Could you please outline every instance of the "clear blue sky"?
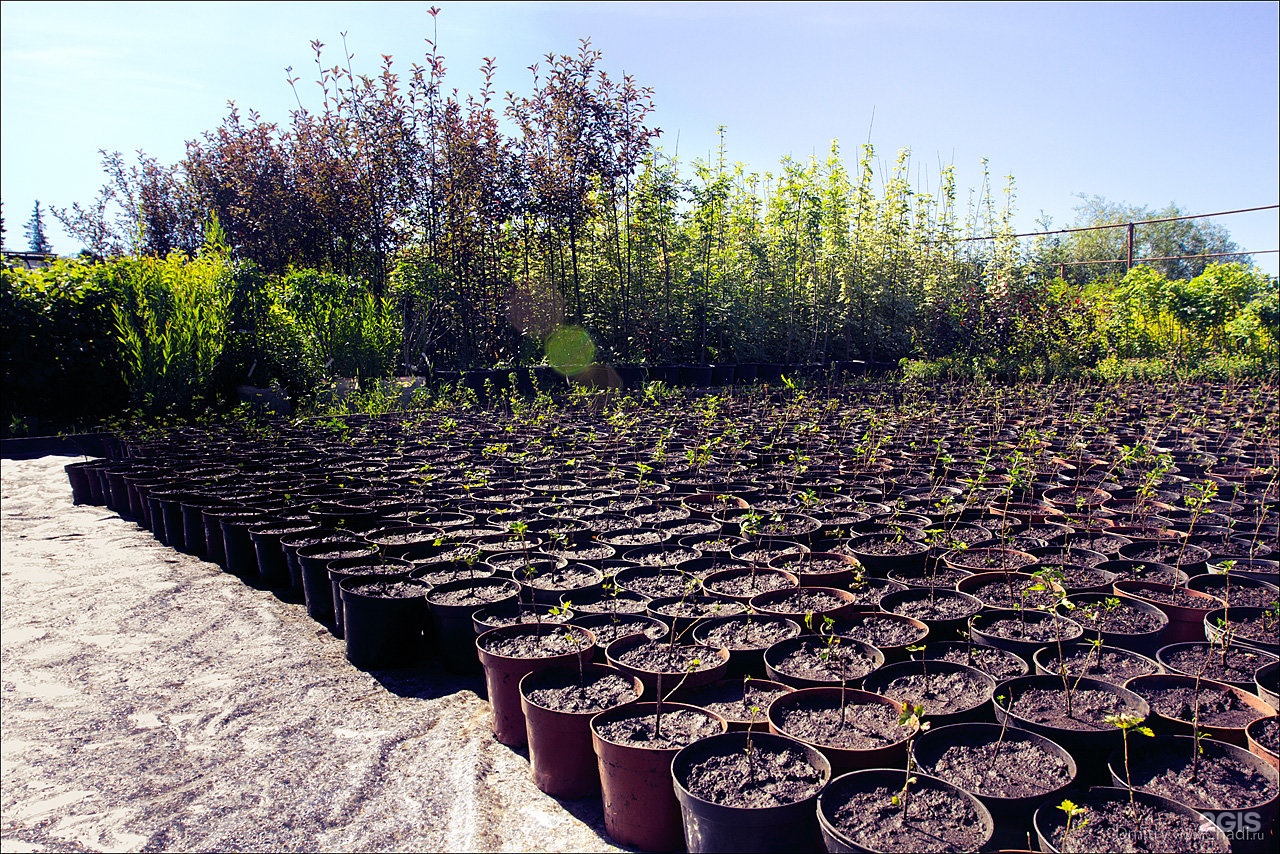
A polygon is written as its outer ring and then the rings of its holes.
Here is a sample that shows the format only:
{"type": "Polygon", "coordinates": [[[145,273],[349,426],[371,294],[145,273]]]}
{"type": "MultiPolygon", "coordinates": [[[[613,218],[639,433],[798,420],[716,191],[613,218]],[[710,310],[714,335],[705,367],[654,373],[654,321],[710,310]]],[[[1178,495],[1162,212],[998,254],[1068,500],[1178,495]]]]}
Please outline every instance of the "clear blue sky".
{"type": "MultiPolygon", "coordinates": [[[[591,37],[611,75],[627,72],[654,90],[663,147],[687,161],[712,151],[718,125],[727,125],[728,156],[759,170],[773,169],[781,156],[823,155],[836,137],[850,162],[868,134],[887,163],[901,147],[912,148],[921,186],[936,179],[938,162],[954,162],[962,190],[979,184],[981,157],[989,157],[993,176],[1015,175],[1021,229],[1031,230],[1042,211],[1058,226],[1070,222],[1079,192],[1157,208],[1174,201],[1193,214],[1280,202],[1280,3],[915,4],[901,3],[469,3],[436,0],[450,86],[475,92],[482,56],[497,58],[499,91],[530,92],[529,65],[549,52],[573,53],[580,37],[591,37]]],[[[284,122],[294,101],[284,79],[285,65],[301,73],[304,98],[313,75],[311,38],[337,48],[344,30],[358,70],[375,71],[380,53],[392,53],[401,72],[422,56],[431,25],[426,3],[86,3],[4,2],[0,8],[0,183],[9,247],[26,246],[22,231],[35,199],[61,206],[91,200],[103,182],[98,149],[147,152],[169,163],[182,156],[184,142],[221,123],[228,100],[284,122]]],[[[1246,250],[1280,248],[1280,218],[1271,212],[1217,219],[1246,250]]],[[[80,248],[54,227],[55,249],[70,254],[80,248]]],[[[1260,257],[1261,268],[1276,274],[1277,255],[1260,257]]]]}

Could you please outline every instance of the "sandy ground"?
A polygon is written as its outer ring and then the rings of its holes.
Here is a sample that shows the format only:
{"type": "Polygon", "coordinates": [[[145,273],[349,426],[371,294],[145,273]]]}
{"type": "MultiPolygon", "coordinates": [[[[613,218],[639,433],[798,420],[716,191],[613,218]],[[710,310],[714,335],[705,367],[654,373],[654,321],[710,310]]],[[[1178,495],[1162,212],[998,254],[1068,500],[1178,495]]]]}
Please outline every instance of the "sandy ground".
{"type": "Polygon", "coordinates": [[[0,609],[0,851],[267,850],[312,851],[617,851],[603,833],[599,798],[563,803],[540,793],[531,782],[526,754],[496,743],[480,681],[444,679],[432,671],[365,674],[345,661],[343,643],[308,617],[304,609],[223,573],[214,565],[161,546],[145,531],[100,507],[73,506],[63,467],[72,457],[2,461],[0,609]]]}

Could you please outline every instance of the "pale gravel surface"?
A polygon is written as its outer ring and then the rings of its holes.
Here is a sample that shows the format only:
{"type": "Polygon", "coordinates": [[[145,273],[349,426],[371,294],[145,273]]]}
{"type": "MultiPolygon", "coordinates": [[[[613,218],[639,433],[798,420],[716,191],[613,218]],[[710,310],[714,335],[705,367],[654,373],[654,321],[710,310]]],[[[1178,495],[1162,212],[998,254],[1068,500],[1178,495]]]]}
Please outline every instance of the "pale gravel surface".
{"type": "Polygon", "coordinates": [[[563,803],[541,793],[531,782],[526,755],[496,743],[480,681],[446,679],[431,671],[365,674],[345,661],[343,643],[308,617],[303,608],[157,543],[148,532],[101,507],[73,506],[63,467],[72,457],[2,461],[0,550],[0,851],[268,850],[311,851],[617,851],[603,834],[599,798],[563,803]]]}

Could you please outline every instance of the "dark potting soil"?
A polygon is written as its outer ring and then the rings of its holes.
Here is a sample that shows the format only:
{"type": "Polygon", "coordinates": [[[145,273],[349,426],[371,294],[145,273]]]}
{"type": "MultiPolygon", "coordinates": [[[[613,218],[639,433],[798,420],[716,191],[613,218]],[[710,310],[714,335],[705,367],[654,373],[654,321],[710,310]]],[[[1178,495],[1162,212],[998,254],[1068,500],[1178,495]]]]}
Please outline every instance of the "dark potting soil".
{"type": "MultiPolygon", "coordinates": [[[[982,631],[995,637],[1011,640],[1042,642],[1046,643],[1056,640],[1054,620],[1025,622],[1017,618],[1007,618],[988,622],[982,627],[982,631]]],[[[1063,625],[1064,641],[1073,633],[1065,630],[1069,627],[1063,625]]],[[[1079,637],[1079,629],[1073,631],[1075,636],[1079,637]]]]}
{"type": "Polygon", "coordinates": [[[651,638],[657,639],[664,635],[663,626],[655,624],[646,618],[642,619],[636,619],[636,615],[620,615],[617,620],[592,626],[590,630],[596,637],[598,646],[605,647],[610,643],[618,638],[633,634],[642,633],[651,638]]]}
{"type": "Polygon", "coordinates": [[[573,673],[565,673],[563,684],[538,688],[528,692],[527,697],[532,704],[551,710],[572,713],[582,713],[606,710],[639,699],[630,679],[615,673],[597,673],[588,675],[580,685],[573,673]]]}
{"type": "Polygon", "coordinates": [[[846,604],[845,600],[832,593],[813,588],[798,587],[785,590],[774,596],[765,608],[770,611],[792,614],[802,614],[810,612],[817,614],[834,610],[846,604]]]}
{"type": "Polygon", "coordinates": [[[884,703],[860,703],[851,700],[844,705],[843,723],[838,695],[831,700],[819,698],[806,703],[779,709],[775,715],[776,722],[784,733],[807,743],[856,750],[870,750],[901,742],[911,734],[911,730],[898,724],[898,710],[884,703]]]}
{"type": "Polygon", "coordinates": [[[815,520],[784,520],[777,521],[767,520],[761,524],[758,531],[758,535],[784,538],[790,538],[805,535],[818,529],[819,525],[815,520]]]}
{"type": "MultiPolygon", "coordinates": [[[[1104,647],[1099,653],[1092,650],[1075,650],[1066,657],[1066,668],[1068,676],[1079,676],[1083,667],[1088,663],[1088,671],[1082,675],[1122,686],[1129,679],[1137,676],[1153,674],[1159,672],[1154,664],[1142,658],[1104,647]]],[[[1051,674],[1058,675],[1062,672],[1056,655],[1046,662],[1046,668],[1051,674]]]]}
{"type": "Polygon", "coordinates": [[[849,571],[856,568],[849,564],[833,558],[805,558],[805,559],[787,564],[788,571],[802,572],[806,574],[825,574],[849,571]]]}
{"type": "MultiPolygon", "coordinates": [[[[1164,797],[1176,800],[1199,809],[1213,810],[1246,808],[1258,805],[1276,797],[1277,788],[1266,776],[1218,748],[1218,742],[1202,740],[1196,763],[1196,776],[1192,776],[1192,739],[1187,738],[1187,751],[1174,751],[1165,746],[1159,751],[1130,749],[1129,770],[1133,787],[1164,797]]],[[[1116,771],[1123,774],[1123,766],[1118,764],[1116,771]]]]}
{"type": "Polygon", "coordinates": [[[927,649],[925,655],[929,660],[942,660],[974,667],[990,675],[998,681],[1022,675],[1024,671],[1019,658],[1013,653],[1002,649],[972,645],[968,649],[962,648],[949,649],[942,656],[932,656],[927,649]]]}
{"type": "Polygon", "coordinates": [[[707,710],[720,715],[730,721],[753,722],[760,731],[767,730],[767,713],[769,705],[774,699],[787,693],[784,689],[761,685],[757,682],[750,681],[742,682],[735,680],[702,687],[689,692],[681,701],[707,710]]]}
{"type": "Polygon", "coordinates": [[[989,551],[978,549],[978,550],[961,552],[948,558],[952,563],[965,569],[987,571],[1019,571],[1026,567],[1034,565],[1036,561],[1032,556],[1015,552],[989,551]]]}
{"type": "MultiPolygon", "coordinates": [[[[1244,587],[1237,584],[1231,584],[1229,592],[1229,605],[1233,607],[1266,607],[1277,600],[1278,594],[1274,591],[1261,587],[1244,587]]],[[[1212,575],[1207,577],[1214,580],[1203,585],[1201,589],[1206,592],[1221,599],[1227,599],[1228,595],[1226,577],[1212,575]]]]}
{"type": "Polygon", "coordinates": [[[1155,562],[1177,567],[1183,563],[1196,563],[1200,559],[1196,557],[1197,550],[1192,547],[1185,548],[1181,545],[1154,543],[1144,548],[1133,550],[1127,559],[1143,562],[1155,562]]]}
{"type": "Polygon", "coordinates": [[[913,540],[892,538],[887,538],[864,541],[856,546],[857,550],[866,554],[880,556],[897,556],[916,555],[926,551],[928,547],[924,544],[913,540]]]}
{"type": "Polygon", "coordinates": [[[646,525],[651,525],[666,521],[686,520],[689,516],[689,510],[678,507],[667,507],[659,505],[654,506],[632,515],[633,519],[646,525]]]}
{"type": "Polygon", "coordinates": [[[739,602],[717,599],[710,601],[689,598],[666,603],[652,608],[655,612],[666,616],[699,618],[717,616],[731,616],[742,613],[746,610],[746,606],[739,602]]]}
{"type": "Polygon", "coordinates": [[[746,616],[715,626],[706,633],[707,640],[714,645],[732,650],[747,650],[764,649],[775,642],[799,635],[798,625],[790,624],[783,619],[771,618],[764,616],[746,616]]]}
{"type": "MultiPolygon", "coordinates": [[[[1126,539],[1102,533],[1079,532],[1069,535],[1068,541],[1071,546],[1085,549],[1109,555],[1118,554],[1119,548],[1127,544],[1126,539]]],[[[1142,560],[1154,561],[1154,558],[1145,558],[1142,560]]]]}
{"type": "Polygon", "coordinates": [[[865,605],[878,605],[883,597],[893,590],[898,588],[893,587],[884,580],[873,581],[855,581],[843,586],[852,594],[854,603],[865,605]]]}
{"type": "Polygon", "coordinates": [[[647,672],[682,675],[688,672],[696,672],[714,668],[721,663],[721,659],[711,647],[693,644],[672,644],[665,641],[649,641],[629,649],[617,656],[617,660],[630,667],[647,672]]]}
{"type": "Polygon", "coordinates": [[[1071,717],[1067,715],[1066,699],[1062,689],[1031,688],[1012,698],[1012,713],[1027,720],[1060,729],[1079,731],[1112,731],[1115,727],[1104,719],[1108,715],[1117,715],[1132,711],[1122,697],[1112,692],[1085,688],[1074,689],[1071,693],[1071,717]]]}
{"type": "MultiPolygon", "coordinates": [[[[511,597],[513,587],[489,584],[484,586],[463,588],[444,591],[433,590],[430,596],[430,603],[448,606],[466,605],[474,603],[477,607],[511,597]]],[[[459,577],[454,574],[448,580],[455,579],[459,577]]],[[[427,577],[423,575],[422,580],[430,582],[427,577]]]]}
{"type": "Polygon", "coordinates": [[[688,519],[676,524],[665,526],[664,530],[669,534],[675,537],[680,537],[716,533],[720,528],[720,524],[709,520],[688,519]]]}
{"type": "Polygon", "coordinates": [[[478,579],[491,576],[487,570],[477,569],[471,569],[454,565],[448,565],[433,569],[434,564],[426,564],[428,568],[418,573],[415,577],[433,586],[443,585],[448,582],[472,578],[478,579]]]}
{"type": "Polygon", "coordinates": [[[712,580],[710,585],[704,585],[704,589],[711,593],[729,596],[743,597],[785,588],[791,586],[791,582],[787,577],[774,572],[763,571],[755,572],[745,569],[738,573],[724,576],[712,580]]]}
{"type": "Polygon", "coordinates": [[[687,709],[668,709],[663,711],[660,722],[655,714],[637,714],[603,722],[595,726],[596,733],[607,741],[624,745],[657,749],[678,749],[700,739],[721,733],[722,728],[719,722],[709,713],[687,709]]]}
{"type": "Polygon", "coordinates": [[[889,573],[889,578],[915,587],[935,587],[945,589],[954,589],[957,583],[968,575],[964,571],[940,566],[929,571],[905,573],[896,570],[889,573]]]}
{"type": "Polygon", "coordinates": [[[1234,614],[1230,614],[1230,623],[1237,637],[1257,642],[1270,644],[1274,646],[1277,642],[1277,625],[1275,621],[1268,622],[1263,613],[1256,616],[1241,617],[1234,614]]]}
{"type": "Polygon", "coordinates": [[[1057,582],[1069,590],[1078,590],[1083,588],[1096,587],[1106,583],[1109,577],[1104,571],[1091,567],[1074,564],[1065,564],[1057,566],[1062,578],[1057,582]]]}
{"type": "Polygon", "coordinates": [[[1048,841],[1061,852],[1091,852],[1112,851],[1141,852],[1196,851],[1228,851],[1217,835],[1201,832],[1199,818],[1160,809],[1141,802],[1136,804],[1136,813],[1126,800],[1100,800],[1076,798],[1086,809],[1086,822],[1074,821],[1068,837],[1065,825],[1055,825],[1048,841]]]}
{"type": "Polygon", "coordinates": [[[415,558],[415,563],[425,564],[458,561],[463,561],[477,553],[476,547],[469,544],[458,544],[451,546],[447,546],[436,553],[427,557],[415,558]]]}
{"type": "Polygon", "coordinates": [[[409,581],[377,580],[354,585],[348,588],[349,592],[359,595],[371,597],[392,599],[425,597],[431,589],[426,585],[409,581]]]}
{"type": "Polygon", "coordinates": [[[1274,754],[1280,754],[1280,723],[1274,715],[1252,730],[1253,738],[1265,748],[1274,754]]]}
{"type": "Polygon", "coordinates": [[[704,556],[719,555],[727,555],[732,548],[741,544],[741,539],[730,537],[720,537],[714,539],[702,541],[698,543],[698,550],[702,552],[704,556]]]}
{"type": "Polygon", "coordinates": [[[657,568],[653,568],[651,575],[637,575],[624,583],[626,588],[647,597],[656,598],[667,596],[678,596],[686,593],[690,585],[690,578],[680,573],[674,572],[660,572],[657,568]]]}
{"type": "Polygon", "coordinates": [[[536,574],[526,579],[518,573],[517,577],[528,586],[544,590],[571,590],[594,584],[600,580],[599,573],[587,567],[579,565],[571,565],[559,570],[547,570],[536,574]]]}
{"type": "Polygon", "coordinates": [[[579,547],[571,548],[543,548],[544,552],[562,558],[567,561],[580,561],[586,563],[593,561],[606,561],[613,557],[614,549],[608,545],[579,545],[579,547]]]}
{"type": "Polygon", "coordinates": [[[1124,580],[1128,579],[1167,584],[1174,584],[1177,580],[1177,570],[1173,568],[1155,568],[1141,564],[1134,567],[1119,571],[1116,580],[1124,580]]]}
{"type": "Polygon", "coordinates": [[[928,633],[927,627],[916,626],[884,615],[864,614],[841,628],[841,633],[882,649],[896,647],[902,647],[917,642],[928,633]]]}
{"type": "Polygon", "coordinates": [[[626,596],[605,596],[594,602],[586,603],[574,603],[573,608],[576,612],[584,614],[594,613],[639,614],[645,613],[647,606],[647,601],[626,596]]]}
{"type": "MultiPolygon", "coordinates": [[[[1246,705],[1233,692],[1223,690],[1210,684],[1202,683],[1199,698],[1199,723],[1203,725],[1232,728],[1243,728],[1253,720],[1263,716],[1260,712],[1246,705]]],[[[1190,724],[1195,720],[1196,701],[1194,687],[1189,685],[1144,687],[1142,691],[1153,711],[1165,717],[1190,724]]]]}
{"type": "Polygon", "coordinates": [[[991,696],[988,685],[971,674],[962,672],[947,673],[907,674],[897,677],[884,686],[882,693],[886,696],[921,705],[931,714],[954,714],[972,709],[990,700],[991,696]]]}
{"type": "Polygon", "coordinates": [[[822,771],[812,765],[801,751],[790,748],[773,748],[754,743],[749,752],[737,751],[725,756],[712,756],[690,766],[684,785],[689,792],[700,799],[725,806],[741,808],[764,808],[794,803],[816,796],[824,784],[822,771]]]}
{"type": "Polygon", "coordinates": [[[1108,597],[1117,599],[1120,604],[1108,612],[1096,602],[1078,603],[1076,609],[1071,612],[1071,619],[1090,631],[1100,630],[1104,632],[1131,635],[1152,633],[1158,630],[1167,622],[1161,619],[1160,615],[1143,610],[1119,597],[1108,597]]]}
{"type": "Polygon", "coordinates": [[[923,621],[956,619],[971,616],[981,610],[981,605],[957,596],[948,596],[944,591],[940,591],[937,597],[933,599],[926,595],[898,602],[888,609],[890,612],[923,621]]]}
{"type": "Polygon", "coordinates": [[[869,850],[885,852],[961,852],[978,850],[985,840],[986,834],[978,814],[968,802],[941,788],[912,787],[908,794],[905,808],[892,802],[901,790],[887,786],[875,786],[853,794],[833,812],[833,823],[841,832],[869,850]]]}
{"type": "Polygon", "coordinates": [[[520,630],[505,630],[501,634],[482,637],[478,642],[488,652],[508,658],[544,658],[583,652],[592,646],[591,636],[584,630],[575,626],[532,625],[520,630]]]}
{"type": "Polygon", "coordinates": [[[644,530],[612,533],[603,538],[610,546],[629,547],[658,544],[664,540],[664,535],[654,530],[644,530]]]}
{"type": "Polygon", "coordinates": [[[1179,587],[1170,589],[1143,589],[1136,592],[1136,596],[1164,604],[1194,609],[1211,610],[1220,607],[1219,603],[1199,597],[1184,587],[1179,587]]]}
{"type": "Polygon", "coordinates": [[[856,648],[841,645],[837,635],[829,649],[825,641],[815,637],[800,642],[795,649],[774,664],[775,669],[790,676],[817,681],[838,683],[843,679],[860,679],[875,669],[875,662],[856,648]]]}
{"type": "Polygon", "coordinates": [[[628,559],[642,566],[661,567],[673,567],[686,560],[690,560],[699,556],[698,552],[692,549],[679,548],[659,551],[654,553],[637,555],[628,559]]]}
{"type": "Polygon", "coordinates": [[[522,612],[515,610],[508,614],[493,614],[486,616],[483,622],[488,627],[495,628],[513,625],[528,625],[535,626],[539,624],[558,625],[569,622],[572,618],[572,612],[566,611],[559,614],[552,615],[530,607],[522,612]]]}
{"type": "Polygon", "coordinates": [[[1000,608],[1014,608],[1024,604],[1029,607],[1050,606],[1057,601],[1057,595],[1050,590],[1028,592],[1024,599],[1022,594],[1030,588],[1038,585],[1039,581],[1022,578],[1005,579],[1002,573],[997,573],[989,580],[969,592],[987,604],[1000,608]]]}
{"type": "Polygon", "coordinates": [[[1224,663],[1220,647],[1202,643],[1163,653],[1166,663],[1179,672],[1189,675],[1195,675],[1205,666],[1203,677],[1214,681],[1253,684],[1257,669],[1273,660],[1255,651],[1237,647],[1229,647],[1224,663]]]}
{"type": "Polygon", "coordinates": [[[740,559],[752,563],[763,565],[778,557],[785,555],[802,553],[798,546],[788,546],[775,548],[762,546],[752,549],[744,549],[740,555],[740,559]]]}
{"type": "Polygon", "coordinates": [[[1062,787],[1070,781],[1069,767],[1062,758],[1030,740],[1020,740],[1015,733],[1006,733],[1005,739],[975,744],[958,744],[947,747],[930,768],[920,769],[974,794],[1000,798],[1015,799],[1036,797],[1062,787]]]}

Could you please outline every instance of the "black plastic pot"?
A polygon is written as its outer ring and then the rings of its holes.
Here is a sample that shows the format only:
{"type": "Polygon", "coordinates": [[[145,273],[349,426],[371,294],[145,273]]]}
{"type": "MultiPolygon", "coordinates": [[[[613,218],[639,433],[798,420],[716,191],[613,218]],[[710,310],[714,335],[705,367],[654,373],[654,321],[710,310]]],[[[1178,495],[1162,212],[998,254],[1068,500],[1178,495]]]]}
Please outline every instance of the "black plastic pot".
{"type": "Polygon", "coordinates": [[[423,633],[426,611],[425,596],[429,588],[424,584],[401,575],[362,575],[347,577],[338,584],[345,631],[346,656],[351,663],[362,670],[376,670],[415,664],[424,656],[423,633]],[[421,588],[421,595],[392,597],[380,593],[380,586],[386,584],[406,585],[421,588]]]}
{"type": "MultiPolygon", "coordinates": [[[[992,845],[1006,851],[1025,847],[1027,834],[1032,828],[1032,818],[1037,807],[1047,800],[1056,800],[1059,794],[1074,785],[1078,775],[1077,762],[1067,750],[1049,739],[1035,733],[1013,727],[1004,728],[994,723],[963,723],[933,728],[919,735],[912,744],[912,751],[916,765],[920,771],[955,785],[977,798],[988,810],[994,821],[992,845]],[[949,765],[941,771],[938,764],[948,749],[958,745],[1022,745],[1032,745],[1053,757],[1054,763],[1065,770],[1066,781],[1025,797],[1004,797],[984,793],[979,786],[954,775],[949,765]]],[[[1027,769],[1031,776],[1035,776],[1035,769],[1027,769]]]]}
{"type": "Polygon", "coordinates": [[[768,733],[729,732],[700,740],[681,749],[672,760],[671,773],[683,820],[685,841],[689,852],[801,852],[822,850],[815,805],[819,794],[831,776],[831,765],[819,750],[789,738],[768,733]],[[822,786],[810,796],[794,802],[753,808],[724,806],[693,795],[686,787],[692,767],[714,756],[743,756],[748,744],[758,757],[768,754],[775,755],[787,750],[797,753],[821,775],[822,786]]]}

